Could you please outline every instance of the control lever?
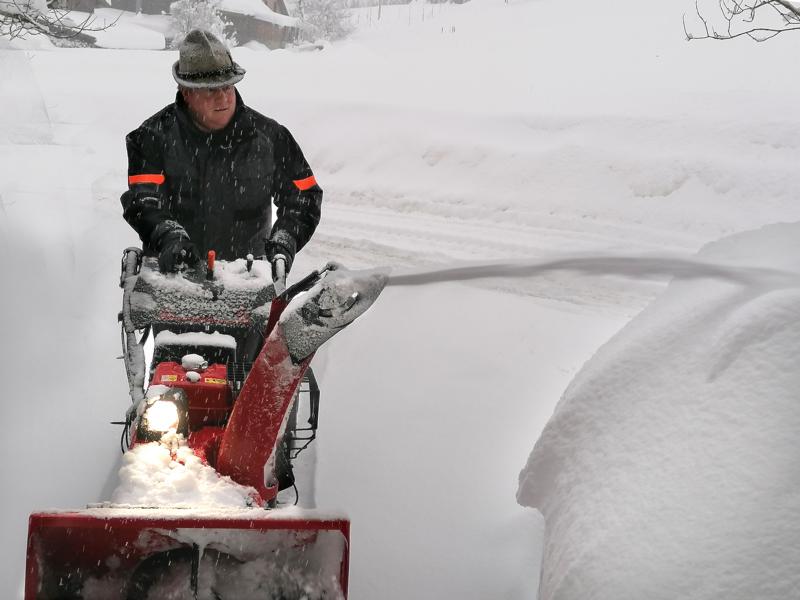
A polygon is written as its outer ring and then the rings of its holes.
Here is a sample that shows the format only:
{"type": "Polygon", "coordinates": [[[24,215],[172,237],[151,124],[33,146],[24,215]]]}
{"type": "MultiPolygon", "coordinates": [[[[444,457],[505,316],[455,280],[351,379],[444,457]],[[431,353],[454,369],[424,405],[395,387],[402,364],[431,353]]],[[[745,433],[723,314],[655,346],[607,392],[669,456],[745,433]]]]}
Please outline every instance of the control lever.
{"type": "Polygon", "coordinates": [[[276,254],[272,261],[272,273],[276,297],[283,295],[286,290],[286,259],[284,255],[280,254],[276,254]]]}

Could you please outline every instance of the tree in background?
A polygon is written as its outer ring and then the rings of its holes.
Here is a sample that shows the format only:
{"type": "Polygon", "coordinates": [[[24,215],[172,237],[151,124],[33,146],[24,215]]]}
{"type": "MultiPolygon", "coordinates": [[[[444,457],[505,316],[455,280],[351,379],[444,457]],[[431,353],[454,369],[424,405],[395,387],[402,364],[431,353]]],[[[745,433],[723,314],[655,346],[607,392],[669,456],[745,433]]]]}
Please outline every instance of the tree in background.
{"type": "Polygon", "coordinates": [[[747,36],[757,41],[763,41],[783,32],[800,29],[800,3],[794,3],[787,0],[716,0],[712,2],[695,0],[695,8],[696,18],[691,17],[694,27],[686,22],[688,17],[684,14],[684,30],[688,40],[697,39],[730,39],[742,36],[747,36]],[[695,28],[697,32],[690,31],[695,28]]]}
{"type": "Polygon", "coordinates": [[[324,39],[331,41],[342,39],[352,32],[353,28],[349,12],[344,0],[299,0],[297,5],[300,18],[303,23],[301,36],[309,41],[324,39]]]}
{"type": "Polygon", "coordinates": [[[213,34],[230,48],[236,45],[235,33],[231,30],[230,36],[224,30],[231,25],[223,16],[221,10],[221,0],[179,0],[170,4],[170,13],[173,19],[174,35],[171,44],[173,48],[178,48],[188,33],[194,29],[203,29],[213,34]]]}
{"type": "Polygon", "coordinates": [[[112,25],[101,26],[93,26],[94,17],[90,16],[84,20],[76,22],[69,18],[69,11],[55,8],[56,0],[0,0],[0,37],[11,39],[43,34],[51,38],[66,39],[83,37],[85,33],[95,32],[107,29],[112,25]]]}

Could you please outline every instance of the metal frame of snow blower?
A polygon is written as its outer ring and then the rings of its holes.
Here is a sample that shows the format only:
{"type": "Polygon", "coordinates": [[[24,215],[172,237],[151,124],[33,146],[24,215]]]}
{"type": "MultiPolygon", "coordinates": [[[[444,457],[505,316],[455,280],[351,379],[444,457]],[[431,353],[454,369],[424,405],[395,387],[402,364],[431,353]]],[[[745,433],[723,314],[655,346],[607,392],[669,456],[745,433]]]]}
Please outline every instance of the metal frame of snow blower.
{"type": "MultiPolygon", "coordinates": [[[[120,325],[122,354],[119,358],[124,361],[131,399],[134,404],[145,397],[145,379],[146,365],[145,346],[152,331],[152,325],[148,324],[138,329],[131,316],[131,297],[142,267],[143,251],[137,247],[129,247],[124,250],[121,261],[120,286],[123,290],[123,308],[118,315],[120,325]]],[[[294,460],[315,441],[319,422],[319,409],[321,392],[312,368],[308,366],[297,392],[297,400],[292,406],[286,430],[285,441],[290,460],[294,460]],[[297,427],[297,418],[300,406],[304,404],[304,399],[308,407],[307,426],[297,427]]],[[[234,400],[252,367],[252,362],[233,361],[228,364],[228,378],[231,382],[234,400]]],[[[281,311],[293,296],[314,284],[323,273],[319,271],[314,271],[288,289],[276,301],[281,311]]],[[[119,445],[124,453],[131,445],[130,431],[133,414],[129,413],[125,422],[113,422],[124,427],[119,445]]],[[[269,331],[275,324],[270,321],[266,327],[269,331]]]]}

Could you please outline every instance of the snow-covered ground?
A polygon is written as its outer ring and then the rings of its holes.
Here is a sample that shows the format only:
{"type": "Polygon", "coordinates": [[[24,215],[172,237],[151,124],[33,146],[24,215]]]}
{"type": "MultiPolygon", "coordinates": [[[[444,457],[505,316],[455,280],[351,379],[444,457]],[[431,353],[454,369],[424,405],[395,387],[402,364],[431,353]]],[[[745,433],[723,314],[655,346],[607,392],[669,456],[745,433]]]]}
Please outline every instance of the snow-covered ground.
{"type": "MultiPolygon", "coordinates": [[[[364,19],[356,36],[318,52],[233,50],[248,74],[239,86],[246,103],[286,124],[301,143],[326,193],[323,220],[313,240],[298,258],[295,275],[334,258],[353,268],[388,265],[398,272],[507,259],[541,261],[591,257],[524,278],[507,277],[421,286],[390,286],[366,316],[328,344],[314,362],[324,393],[317,453],[316,504],[325,509],[346,509],[352,520],[351,593],[352,598],[534,598],[544,537],[543,518],[516,503],[518,475],[563,391],[586,360],[664,288],[662,275],[714,239],[770,223],[800,221],[796,164],[800,126],[794,105],[800,85],[786,67],[800,40],[792,33],[758,46],[746,40],[721,43],[684,42],[681,18],[694,4],[615,0],[577,5],[556,0],[475,0],[465,5],[386,7],[409,18],[364,19]],[[619,269],[624,258],[638,267],[619,269]]],[[[120,251],[138,241],[121,218],[118,198],[126,183],[125,134],[173,98],[172,53],[140,50],[29,50],[0,49],[0,248],[6,260],[0,301],[3,483],[1,597],[15,597],[22,581],[27,513],[38,509],[79,506],[111,497],[119,463],[117,421],[128,404],[116,319],[122,296],[117,286],[120,251]]]]}

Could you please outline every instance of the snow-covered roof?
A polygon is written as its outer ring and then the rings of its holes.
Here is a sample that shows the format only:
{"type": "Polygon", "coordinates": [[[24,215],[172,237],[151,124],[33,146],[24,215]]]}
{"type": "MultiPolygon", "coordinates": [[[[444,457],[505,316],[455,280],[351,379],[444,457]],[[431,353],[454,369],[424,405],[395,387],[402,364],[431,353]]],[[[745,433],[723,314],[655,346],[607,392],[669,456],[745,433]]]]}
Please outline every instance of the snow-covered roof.
{"type": "Polygon", "coordinates": [[[166,36],[172,27],[170,15],[150,15],[119,10],[111,8],[99,8],[94,10],[92,14],[73,10],[69,14],[68,18],[75,24],[85,21],[89,23],[91,28],[101,28],[97,31],[91,31],[91,35],[96,39],[96,45],[101,48],[116,49],[161,50],[166,47],[166,36]]]}
{"type": "Polygon", "coordinates": [[[43,0],[0,0],[0,13],[11,15],[25,14],[31,16],[42,14],[46,14],[48,10],[47,3],[43,0]]]}
{"type": "Polygon", "coordinates": [[[289,27],[298,27],[300,23],[299,19],[277,13],[272,10],[260,0],[222,0],[221,5],[221,9],[228,12],[251,16],[256,19],[272,23],[280,26],[289,27]]]}

